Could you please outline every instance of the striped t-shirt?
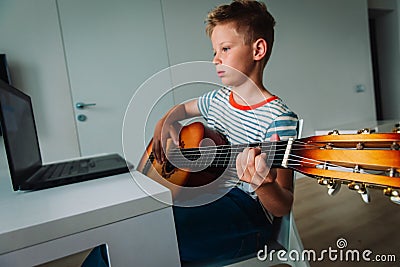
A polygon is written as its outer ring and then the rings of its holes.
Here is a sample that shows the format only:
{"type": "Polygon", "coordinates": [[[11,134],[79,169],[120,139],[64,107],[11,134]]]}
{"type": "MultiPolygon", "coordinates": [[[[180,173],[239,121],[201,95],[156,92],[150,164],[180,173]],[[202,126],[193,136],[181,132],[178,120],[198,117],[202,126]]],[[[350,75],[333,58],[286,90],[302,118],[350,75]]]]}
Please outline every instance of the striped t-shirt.
{"type": "MultiPolygon", "coordinates": [[[[207,122],[207,126],[217,131],[225,136],[231,145],[254,143],[269,141],[272,134],[278,134],[281,140],[286,140],[297,135],[296,130],[298,120],[297,115],[293,112],[284,104],[282,100],[275,96],[271,97],[260,103],[252,106],[244,106],[237,103],[234,99],[231,90],[227,88],[211,91],[203,95],[198,98],[198,107],[202,115],[207,122]]],[[[239,183],[235,169],[231,169],[226,171],[224,175],[230,176],[230,179],[225,179],[226,187],[237,186],[254,197],[255,193],[247,183],[239,183]]]]}

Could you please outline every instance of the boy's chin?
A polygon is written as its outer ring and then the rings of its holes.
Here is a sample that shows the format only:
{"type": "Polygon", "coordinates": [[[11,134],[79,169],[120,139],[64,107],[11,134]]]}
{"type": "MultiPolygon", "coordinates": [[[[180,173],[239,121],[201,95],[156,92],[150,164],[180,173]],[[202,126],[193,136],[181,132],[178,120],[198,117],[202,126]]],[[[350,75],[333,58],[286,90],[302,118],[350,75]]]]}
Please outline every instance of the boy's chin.
{"type": "Polygon", "coordinates": [[[252,83],[252,81],[250,79],[242,77],[237,78],[239,79],[234,79],[225,77],[221,77],[221,82],[224,86],[229,87],[239,87],[246,84],[252,83]]]}
{"type": "Polygon", "coordinates": [[[229,87],[234,87],[234,84],[236,83],[234,83],[228,79],[223,77],[221,78],[221,82],[224,86],[229,87]]]}
{"type": "Polygon", "coordinates": [[[225,87],[233,87],[230,83],[226,83],[222,82],[222,85],[225,87]]]}

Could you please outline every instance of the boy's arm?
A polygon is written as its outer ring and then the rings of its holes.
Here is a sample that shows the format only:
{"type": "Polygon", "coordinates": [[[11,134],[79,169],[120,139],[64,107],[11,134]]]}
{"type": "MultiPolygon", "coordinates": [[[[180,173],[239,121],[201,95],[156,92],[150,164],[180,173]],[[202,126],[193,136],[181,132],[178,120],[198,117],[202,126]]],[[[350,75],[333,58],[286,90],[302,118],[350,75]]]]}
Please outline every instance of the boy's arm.
{"type": "Polygon", "coordinates": [[[275,216],[279,217],[287,214],[290,212],[293,202],[293,172],[288,169],[270,169],[266,163],[266,154],[261,152],[260,148],[246,148],[243,152],[238,155],[236,162],[236,166],[238,174],[241,180],[252,185],[259,199],[265,208],[275,216]]]}
{"type": "Polygon", "coordinates": [[[157,162],[161,163],[166,160],[164,151],[167,138],[171,138],[176,145],[178,145],[179,139],[180,124],[178,122],[185,119],[196,117],[201,115],[197,104],[198,100],[194,98],[194,100],[189,101],[182,104],[179,104],[171,108],[157,123],[154,130],[152,150],[153,153],[157,162]]]}
{"type": "Polygon", "coordinates": [[[256,193],[264,207],[274,215],[274,216],[279,217],[283,216],[289,213],[292,207],[293,201],[293,171],[288,169],[271,169],[270,173],[262,184],[256,189],[256,193]],[[275,179],[274,179],[273,175],[276,175],[275,179]]]}

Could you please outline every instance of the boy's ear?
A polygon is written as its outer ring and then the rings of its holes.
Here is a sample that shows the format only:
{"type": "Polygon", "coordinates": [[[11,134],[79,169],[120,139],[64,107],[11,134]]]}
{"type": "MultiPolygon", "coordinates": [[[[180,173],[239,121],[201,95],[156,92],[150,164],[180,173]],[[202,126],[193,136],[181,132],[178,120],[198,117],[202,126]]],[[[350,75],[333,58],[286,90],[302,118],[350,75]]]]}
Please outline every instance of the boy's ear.
{"type": "Polygon", "coordinates": [[[268,46],[267,42],[262,38],[258,38],[253,44],[253,59],[256,60],[262,60],[265,56],[267,52],[268,46]]]}

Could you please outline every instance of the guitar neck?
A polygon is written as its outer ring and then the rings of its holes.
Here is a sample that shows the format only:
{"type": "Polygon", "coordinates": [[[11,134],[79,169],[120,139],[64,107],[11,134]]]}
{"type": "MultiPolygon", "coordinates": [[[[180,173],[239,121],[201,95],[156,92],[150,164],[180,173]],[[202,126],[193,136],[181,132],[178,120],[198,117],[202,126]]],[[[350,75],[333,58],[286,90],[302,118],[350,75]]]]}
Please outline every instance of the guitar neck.
{"type": "Polygon", "coordinates": [[[202,167],[228,168],[234,168],[236,165],[236,159],[239,153],[241,153],[246,147],[259,147],[262,153],[266,153],[268,166],[275,168],[289,167],[288,166],[289,157],[293,139],[288,140],[290,141],[264,142],[247,144],[231,145],[214,146],[173,150],[168,157],[171,163],[181,168],[186,168],[190,169],[202,167]]]}

